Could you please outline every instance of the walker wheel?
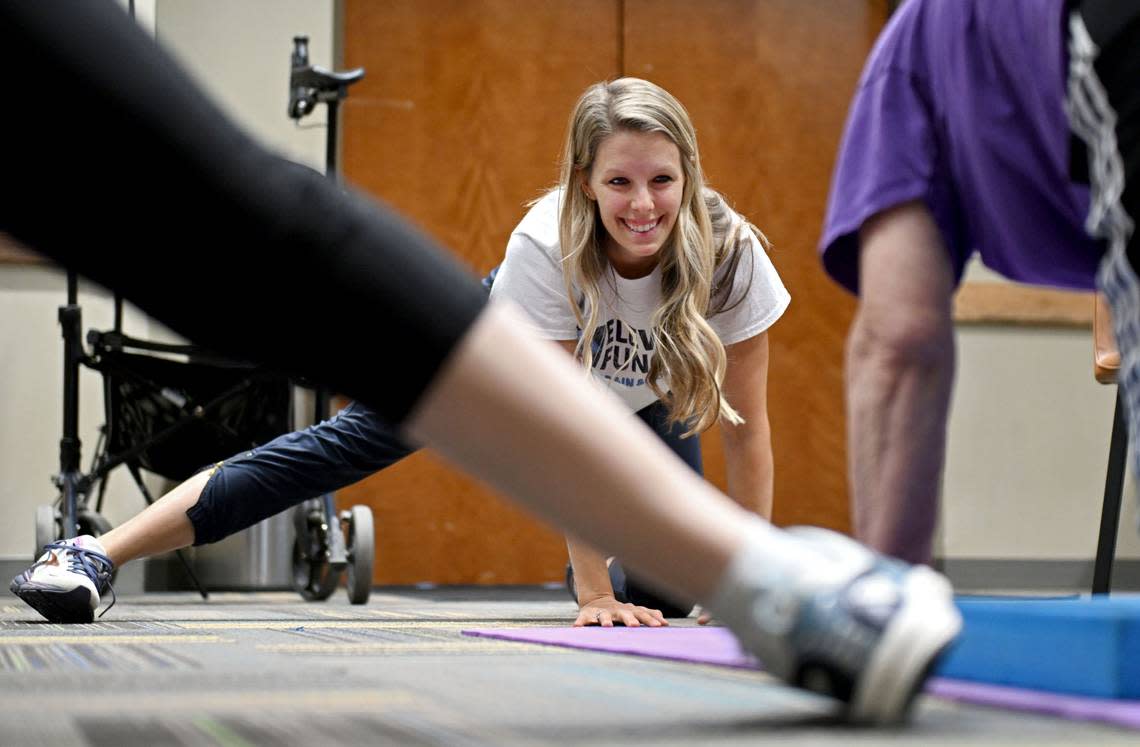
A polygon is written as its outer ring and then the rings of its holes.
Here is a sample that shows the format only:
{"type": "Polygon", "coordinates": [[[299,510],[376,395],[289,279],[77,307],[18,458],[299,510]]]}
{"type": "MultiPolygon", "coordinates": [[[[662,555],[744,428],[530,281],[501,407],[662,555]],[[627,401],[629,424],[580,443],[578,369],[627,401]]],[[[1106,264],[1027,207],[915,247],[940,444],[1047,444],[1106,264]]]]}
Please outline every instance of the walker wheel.
{"type": "Polygon", "coordinates": [[[54,505],[40,505],[36,507],[35,518],[35,549],[33,555],[33,562],[38,559],[44,552],[44,546],[58,540],[60,536],[58,516],[54,505]]]}
{"type": "Polygon", "coordinates": [[[293,587],[307,601],[325,601],[333,594],[340,581],[340,571],[333,568],[328,559],[329,542],[328,538],[329,526],[324,520],[320,505],[307,501],[294,511],[296,534],[293,546],[293,587]]]}
{"type": "Polygon", "coordinates": [[[375,550],[374,525],[373,515],[369,506],[355,505],[347,512],[346,527],[346,540],[348,561],[347,572],[347,592],[351,604],[360,605],[367,603],[372,585],[375,550]]]}
{"type": "Polygon", "coordinates": [[[86,534],[94,537],[98,537],[109,532],[113,528],[109,520],[97,512],[87,509],[80,509],[78,517],[78,533],[81,535],[86,534]]]}
{"type": "Polygon", "coordinates": [[[334,570],[328,562],[312,558],[306,554],[303,540],[299,539],[294,542],[293,555],[293,569],[294,587],[305,601],[323,601],[328,599],[334,592],[340,580],[340,573],[334,570]]]}

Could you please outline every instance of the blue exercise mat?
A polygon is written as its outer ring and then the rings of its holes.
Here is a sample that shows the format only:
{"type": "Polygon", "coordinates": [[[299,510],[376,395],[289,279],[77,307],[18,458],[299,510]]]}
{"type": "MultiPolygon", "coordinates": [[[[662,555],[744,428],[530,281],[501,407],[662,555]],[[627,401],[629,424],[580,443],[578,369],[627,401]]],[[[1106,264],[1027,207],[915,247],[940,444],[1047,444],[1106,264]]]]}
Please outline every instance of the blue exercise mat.
{"type": "Polygon", "coordinates": [[[936,673],[942,677],[1105,698],[1140,699],[1140,595],[1125,594],[1090,598],[958,598],[957,603],[966,625],[959,641],[940,664],[936,673]]]}

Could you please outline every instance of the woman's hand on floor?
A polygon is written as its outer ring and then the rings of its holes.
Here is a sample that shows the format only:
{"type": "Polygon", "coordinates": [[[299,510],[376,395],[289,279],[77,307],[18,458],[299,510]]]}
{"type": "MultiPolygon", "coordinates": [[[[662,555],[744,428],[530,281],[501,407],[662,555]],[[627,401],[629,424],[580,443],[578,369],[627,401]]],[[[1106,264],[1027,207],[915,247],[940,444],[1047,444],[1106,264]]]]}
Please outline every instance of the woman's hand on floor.
{"type": "Polygon", "coordinates": [[[580,607],[578,616],[573,625],[577,627],[596,625],[603,627],[612,627],[616,624],[621,624],[627,627],[638,627],[642,625],[653,627],[668,626],[667,622],[660,611],[627,603],[622,603],[611,597],[603,597],[584,604],[580,607]]]}

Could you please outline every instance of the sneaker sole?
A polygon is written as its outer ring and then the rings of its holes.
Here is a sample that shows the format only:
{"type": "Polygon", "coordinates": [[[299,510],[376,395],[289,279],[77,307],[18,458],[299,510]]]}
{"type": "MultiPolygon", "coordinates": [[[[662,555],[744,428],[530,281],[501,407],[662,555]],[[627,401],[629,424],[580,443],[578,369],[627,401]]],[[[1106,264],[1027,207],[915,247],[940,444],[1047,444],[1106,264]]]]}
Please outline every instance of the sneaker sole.
{"type": "Polygon", "coordinates": [[[12,589],[15,594],[50,622],[72,624],[94,622],[94,611],[90,605],[91,596],[88,590],[80,587],[65,593],[51,592],[35,589],[12,589]]]}
{"type": "Polygon", "coordinates": [[[919,566],[909,572],[904,583],[904,604],[890,623],[858,683],[847,714],[852,721],[880,725],[899,723],[904,719],[913,701],[943,652],[952,644],[961,629],[961,617],[952,604],[952,589],[945,579],[928,568],[919,566]]]}

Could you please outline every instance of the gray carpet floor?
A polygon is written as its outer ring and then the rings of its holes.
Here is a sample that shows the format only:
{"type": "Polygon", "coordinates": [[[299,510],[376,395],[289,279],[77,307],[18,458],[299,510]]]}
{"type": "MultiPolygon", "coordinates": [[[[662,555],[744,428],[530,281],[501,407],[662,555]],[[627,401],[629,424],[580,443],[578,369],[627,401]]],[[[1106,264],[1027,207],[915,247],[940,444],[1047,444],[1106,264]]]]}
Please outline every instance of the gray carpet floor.
{"type": "Polygon", "coordinates": [[[562,589],[521,588],[377,589],[366,606],[350,607],[343,592],[324,603],[306,603],[290,592],[217,593],[207,603],[191,593],[151,594],[123,598],[97,623],[80,626],[49,625],[13,597],[0,595],[0,745],[385,745],[723,745],[748,744],[1051,745],[1138,744],[1139,734],[1110,727],[956,704],[922,697],[907,729],[857,729],[835,722],[828,701],[783,687],[763,674],[461,636],[463,628],[569,624],[574,608],[562,589]]]}

